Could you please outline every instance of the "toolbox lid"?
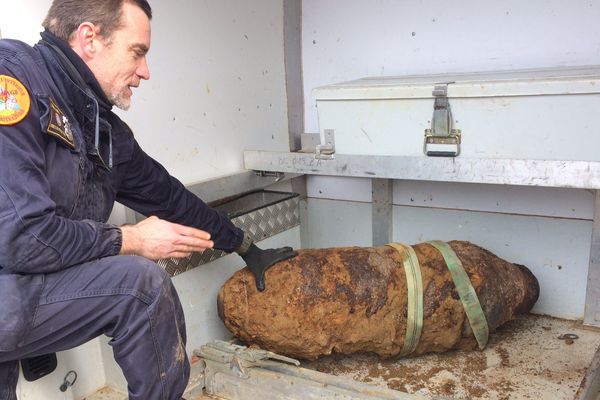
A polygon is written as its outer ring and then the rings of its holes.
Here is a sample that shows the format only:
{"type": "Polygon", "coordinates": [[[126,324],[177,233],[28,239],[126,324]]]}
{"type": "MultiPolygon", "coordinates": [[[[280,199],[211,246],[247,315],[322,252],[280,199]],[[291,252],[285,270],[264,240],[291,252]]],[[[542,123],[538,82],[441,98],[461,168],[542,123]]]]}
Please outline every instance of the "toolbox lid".
{"type": "Polygon", "coordinates": [[[313,90],[313,95],[316,100],[405,99],[422,98],[433,98],[432,92],[435,86],[447,84],[447,97],[453,98],[472,97],[495,97],[600,93],[600,66],[587,66],[583,67],[566,67],[558,68],[447,74],[398,76],[394,77],[370,77],[357,80],[318,87],[313,90]]]}

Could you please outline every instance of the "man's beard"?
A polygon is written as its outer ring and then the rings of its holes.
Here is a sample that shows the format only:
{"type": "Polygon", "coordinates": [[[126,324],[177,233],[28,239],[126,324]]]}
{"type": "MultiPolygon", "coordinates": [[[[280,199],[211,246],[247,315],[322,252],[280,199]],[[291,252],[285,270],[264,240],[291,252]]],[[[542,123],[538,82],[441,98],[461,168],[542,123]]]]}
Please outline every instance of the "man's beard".
{"type": "Polygon", "coordinates": [[[122,92],[115,93],[110,96],[109,99],[113,105],[125,111],[126,111],[130,108],[131,102],[131,97],[126,95],[124,90],[120,91],[122,92]]]}

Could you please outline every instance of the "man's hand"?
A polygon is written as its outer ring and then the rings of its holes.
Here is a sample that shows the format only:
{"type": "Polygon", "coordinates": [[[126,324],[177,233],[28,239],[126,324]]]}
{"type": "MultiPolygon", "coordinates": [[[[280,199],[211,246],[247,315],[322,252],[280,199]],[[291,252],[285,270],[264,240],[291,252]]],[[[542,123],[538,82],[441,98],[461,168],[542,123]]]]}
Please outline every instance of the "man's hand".
{"type": "Polygon", "coordinates": [[[286,247],[275,249],[270,249],[262,250],[252,243],[247,252],[241,255],[250,270],[251,270],[255,277],[257,290],[262,292],[265,288],[264,275],[266,270],[276,263],[293,257],[297,255],[297,252],[290,247],[286,247]]]}
{"type": "Polygon", "coordinates": [[[208,248],[212,248],[214,244],[210,239],[210,234],[202,230],[173,223],[152,216],[134,225],[127,225],[121,226],[122,236],[122,245],[120,254],[139,255],[154,260],[165,258],[180,258],[189,256],[193,252],[201,252],[208,248]]]}

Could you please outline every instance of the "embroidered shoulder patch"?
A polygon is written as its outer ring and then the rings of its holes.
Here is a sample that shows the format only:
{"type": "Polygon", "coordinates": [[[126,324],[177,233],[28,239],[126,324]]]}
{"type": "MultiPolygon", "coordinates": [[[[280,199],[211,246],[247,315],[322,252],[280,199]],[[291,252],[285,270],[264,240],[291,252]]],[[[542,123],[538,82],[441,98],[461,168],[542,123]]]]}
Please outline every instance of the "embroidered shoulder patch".
{"type": "Polygon", "coordinates": [[[29,112],[31,100],[28,92],[24,85],[21,82],[14,78],[6,75],[0,75],[0,124],[5,126],[17,124],[25,118],[29,112]]]}
{"type": "Polygon", "coordinates": [[[47,128],[47,132],[52,135],[59,139],[70,147],[74,149],[75,145],[74,139],[70,123],[65,115],[52,98],[50,98],[50,114],[49,123],[47,128]]]}

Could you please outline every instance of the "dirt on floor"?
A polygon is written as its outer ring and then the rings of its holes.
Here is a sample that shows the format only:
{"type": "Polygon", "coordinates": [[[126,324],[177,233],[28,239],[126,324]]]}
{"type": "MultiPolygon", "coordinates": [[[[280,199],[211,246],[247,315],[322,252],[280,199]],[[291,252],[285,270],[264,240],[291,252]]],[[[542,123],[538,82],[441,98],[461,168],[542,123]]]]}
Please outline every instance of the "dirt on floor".
{"type": "Polygon", "coordinates": [[[580,322],[563,320],[550,317],[527,315],[508,323],[491,335],[487,348],[483,351],[453,351],[441,354],[432,354],[411,358],[384,360],[372,355],[332,356],[315,361],[303,363],[303,367],[335,375],[349,377],[355,380],[378,385],[405,392],[446,398],[492,400],[537,399],[572,400],[600,343],[600,331],[584,329],[580,322]],[[565,338],[565,334],[576,335],[574,339],[565,338]]]}

